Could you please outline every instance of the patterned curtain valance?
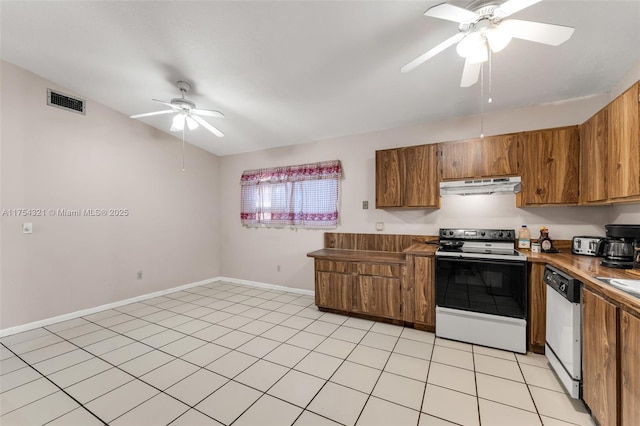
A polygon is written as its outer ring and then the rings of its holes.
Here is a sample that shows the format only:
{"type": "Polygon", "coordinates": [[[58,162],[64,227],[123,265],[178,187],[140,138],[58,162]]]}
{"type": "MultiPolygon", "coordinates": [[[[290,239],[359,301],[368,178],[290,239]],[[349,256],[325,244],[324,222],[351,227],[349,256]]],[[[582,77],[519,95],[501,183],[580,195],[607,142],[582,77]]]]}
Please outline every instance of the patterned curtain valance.
{"type": "Polygon", "coordinates": [[[242,186],[249,185],[257,185],[261,183],[281,183],[302,181],[309,180],[332,179],[340,179],[342,176],[342,169],[340,160],[328,161],[298,165],[249,170],[243,172],[240,183],[242,186]]]}

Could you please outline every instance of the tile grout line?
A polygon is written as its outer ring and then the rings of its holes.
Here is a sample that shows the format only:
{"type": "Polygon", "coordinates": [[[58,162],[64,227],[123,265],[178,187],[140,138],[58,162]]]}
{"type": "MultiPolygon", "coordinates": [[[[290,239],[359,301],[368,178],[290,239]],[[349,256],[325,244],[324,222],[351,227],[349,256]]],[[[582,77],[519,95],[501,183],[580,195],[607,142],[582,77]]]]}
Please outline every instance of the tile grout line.
{"type": "MultiPolygon", "coordinates": [[[[27,362],[5,345],[1,344],[3,346],[31,368],[39,374],[45,379],[70,398],[79,405],[79,406],[55,418],[48,421],[48,423],[69,413],[80,407],[84,409],[105,425],[107,425],[107,423],[94,413],[86,408],[84,404],[81,403],[74,397],[67,392],[61,387],[51,380],[48,376],[43,374],[31,364],[27,362]]],[[[18,410],[31,404],[37,401],[39,401],[51,395],[53,395],[49,394],[22,406],[3,414],[2,416],[18,410]]]]}

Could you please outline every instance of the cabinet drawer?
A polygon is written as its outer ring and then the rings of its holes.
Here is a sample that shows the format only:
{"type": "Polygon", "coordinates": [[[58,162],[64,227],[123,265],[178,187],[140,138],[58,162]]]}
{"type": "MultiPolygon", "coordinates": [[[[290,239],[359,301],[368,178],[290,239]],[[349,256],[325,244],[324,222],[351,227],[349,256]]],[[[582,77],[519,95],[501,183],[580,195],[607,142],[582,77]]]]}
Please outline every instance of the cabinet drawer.
{"type": "Polygon", "coordinates": [[[381,264],[363,263],[359,263],[357,269],[358,275],[370,275],[384,277],[390,277],[399,278],[401,266],[397,264],[381,264]]]}
{"type": "Polygon", "coordinates": [[[354,262],[338,261],[325,260],[315,259],[315,267],[317,271],[322,271],[342,273],[354,273],[354,262]]]}

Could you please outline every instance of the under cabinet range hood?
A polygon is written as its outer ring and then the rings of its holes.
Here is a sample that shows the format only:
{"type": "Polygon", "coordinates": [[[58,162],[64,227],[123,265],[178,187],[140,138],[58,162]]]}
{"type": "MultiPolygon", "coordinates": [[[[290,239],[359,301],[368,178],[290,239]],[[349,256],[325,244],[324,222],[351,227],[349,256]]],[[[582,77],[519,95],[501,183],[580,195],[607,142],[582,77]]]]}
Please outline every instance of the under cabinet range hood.
{"type": "Polygon", "coordinates": [[[513,194],[521,191],[521,177],[505,177],[501,178],[491,178],[441,182],[440,185],[440,196],[459,195],[471,195],[488,194],[509,193],[513,194]]]}

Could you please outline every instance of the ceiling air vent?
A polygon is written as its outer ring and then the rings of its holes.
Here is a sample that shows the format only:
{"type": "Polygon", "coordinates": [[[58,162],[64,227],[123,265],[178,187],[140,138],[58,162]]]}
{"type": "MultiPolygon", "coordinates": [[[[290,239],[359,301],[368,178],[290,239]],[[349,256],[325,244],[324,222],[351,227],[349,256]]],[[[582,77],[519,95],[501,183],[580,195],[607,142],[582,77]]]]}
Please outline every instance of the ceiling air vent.
{"type": "Polygon", "coordinates": [[[56,107],[81,114],[86,114],[86,100],[82,99],[74,98],[51,89],[47,89],[47,103],[48,105],[56,107]]]}

